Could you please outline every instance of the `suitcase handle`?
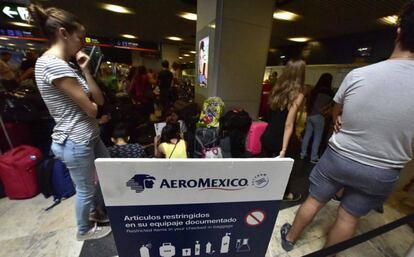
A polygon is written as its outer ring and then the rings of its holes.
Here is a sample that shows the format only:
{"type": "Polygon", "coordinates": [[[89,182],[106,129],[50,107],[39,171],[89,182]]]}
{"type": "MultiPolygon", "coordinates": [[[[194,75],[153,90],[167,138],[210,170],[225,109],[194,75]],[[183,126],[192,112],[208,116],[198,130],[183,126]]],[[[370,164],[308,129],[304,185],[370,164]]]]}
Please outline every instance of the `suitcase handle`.
{"type": "Polygon", "coordinates": [[[7,130],[5,126],[2,118],[0,114],[0,124],[2,128],[4,134],[9,145],[10,149],[13,149],[14,146],[13,145],[8,134],[7,130]]]}

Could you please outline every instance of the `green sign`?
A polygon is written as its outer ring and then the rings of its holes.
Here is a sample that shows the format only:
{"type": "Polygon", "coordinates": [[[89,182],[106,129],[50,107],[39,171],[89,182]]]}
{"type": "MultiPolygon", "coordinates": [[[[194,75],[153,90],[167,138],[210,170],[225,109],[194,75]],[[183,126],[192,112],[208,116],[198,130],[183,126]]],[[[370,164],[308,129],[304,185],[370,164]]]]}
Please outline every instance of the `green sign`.
{"type": "Polygon", "coordinates": [[[23,6],[19,6],[14,4],[6,3],[2,3],[1,5],[0,3],[0,8],[2,16],[2,17],[6,16],[10,19],[17,21],[28,21],[30,17],[27,7],[23,6]]]}

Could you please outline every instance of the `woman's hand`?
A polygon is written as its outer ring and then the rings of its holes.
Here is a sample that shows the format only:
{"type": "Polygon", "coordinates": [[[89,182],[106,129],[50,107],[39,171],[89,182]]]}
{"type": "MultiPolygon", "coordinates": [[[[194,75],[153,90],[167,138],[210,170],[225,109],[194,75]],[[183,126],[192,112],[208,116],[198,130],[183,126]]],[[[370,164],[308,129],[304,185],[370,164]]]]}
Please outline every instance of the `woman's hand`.
{"type": "Polygon", "coordinates": [[[281,158],[285,158],[286,153],[287,152],[283,150],[281,151],[280,152],[278,157],[281,158]]]}
{"type": "Polygon", "coordinates": [[[76,55],[76,59],[79,66],[83,72],[89,72],[89,65],[90,59],[88,55],[81,51],[79,51],[76,55]]]}

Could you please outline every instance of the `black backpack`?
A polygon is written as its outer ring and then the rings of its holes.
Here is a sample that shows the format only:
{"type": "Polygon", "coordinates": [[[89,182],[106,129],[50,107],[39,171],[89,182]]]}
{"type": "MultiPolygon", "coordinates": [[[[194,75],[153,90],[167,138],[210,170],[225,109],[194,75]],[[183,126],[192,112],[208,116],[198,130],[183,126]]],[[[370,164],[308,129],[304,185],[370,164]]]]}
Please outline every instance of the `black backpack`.
{"type": "Polygon", "coordinates": [[[246,139],[252,123],[252,120],[249,114],[245,110],[239,109],[228,111],[225,115],[220,118],[220,145],[224,152],[223,157],[243,158],[247,158],[246,145],[246,139]]]}

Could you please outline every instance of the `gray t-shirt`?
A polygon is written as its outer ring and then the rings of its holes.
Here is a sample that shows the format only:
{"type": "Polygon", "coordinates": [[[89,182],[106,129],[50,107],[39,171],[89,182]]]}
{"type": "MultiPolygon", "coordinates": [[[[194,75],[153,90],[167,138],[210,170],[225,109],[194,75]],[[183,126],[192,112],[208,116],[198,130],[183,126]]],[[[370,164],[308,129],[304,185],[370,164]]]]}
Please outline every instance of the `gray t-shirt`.
{"type": "Polygon", "coordinates": [[[340,132],[333,135],[330,140],[330,146],[336,151],[342,155],[358,162],[371,166],[388,169],[401,169],[412,159],[414,146],[414,60],[388,60],[376,64],[354,70],[347,75],[333,101],[343,105],[343,112],[342,117],[343,123],[340,132]]]}
{"type": "Polygon", "coordinates": [[[68,63],[54,56],[47,55],[39,58],[36,63],[35,70],[35,77],[37,85],[44,101],[51,115],[54,119],[56,124],[53,130],[52,138],[55,143],[63,144],[67,138],[75,143],[88,144],[90,140],[97,138],[99,135],[99,126],[97,120],[89,117],[78,105],[61,90],[53,84],[54,80],[61,78],[68,77],[75,78],[86,94],[90,96],[89,86],[83,77],[75,70],[68,65],[68,63]]]}

